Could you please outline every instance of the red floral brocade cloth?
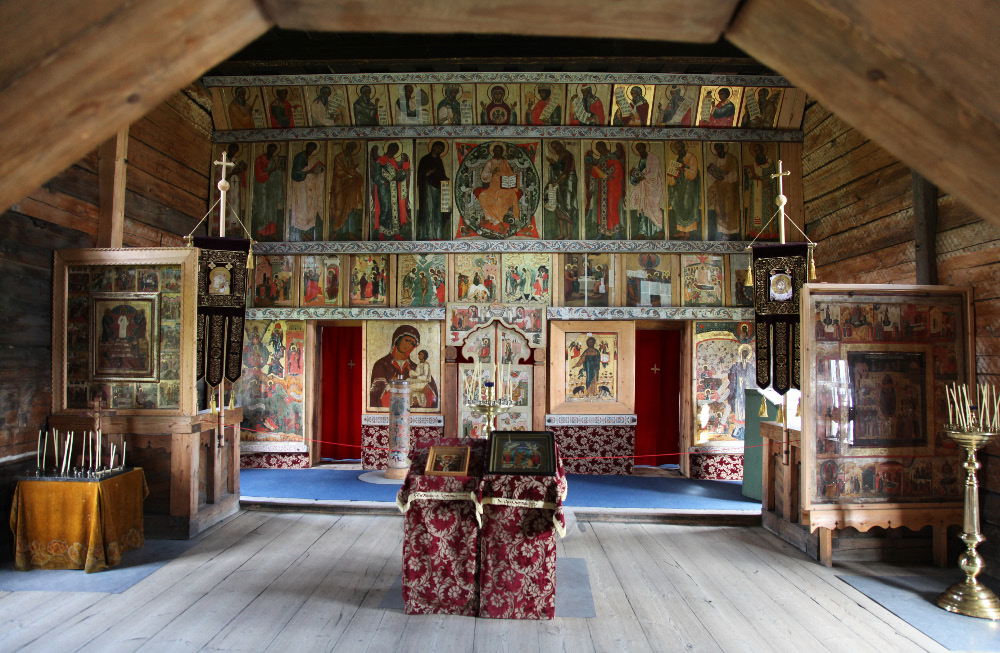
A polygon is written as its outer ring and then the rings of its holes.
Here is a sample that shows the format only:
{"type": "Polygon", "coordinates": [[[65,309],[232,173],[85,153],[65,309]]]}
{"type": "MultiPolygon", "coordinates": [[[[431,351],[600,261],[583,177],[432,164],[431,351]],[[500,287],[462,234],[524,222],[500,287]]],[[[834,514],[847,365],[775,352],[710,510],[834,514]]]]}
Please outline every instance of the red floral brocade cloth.
{"type": "Polygon", "coordinates": [[[124,552],[139,548],[144,544],[143,527],[143,501],[149,494],[142,468],[136,469],[99,481],[20,480],[15,489],[9,523],[15,538],[15,569],[21,571],[37,568],[48,569],[84,569],[88,574],[118,565],[124,552]]]}
{"type": "Polygon", "coordinates": [[[411,453],[411,468],[396,499],[404,519],[402,592],[407,614],[451,614],[503,618],[551,619],[554,615],[556,531],[562,534],[565,523],[561,508],[567,485],[561,461],[556,476],[483,475],[488,448],[485,440],[452,438],[417,442],[411,453]],[[423,476],[430,445],[441,446],[470,446],[469,476],[423,476]]]}
{"type": "Polygon", "coordinates": [[[486,455],[486,441],[455,438],[442,438],[432,442],[418,441],[410,452],[411,468],[397,496],[397,504],[404,515],[402,591],[406,614],[447,614],[477,616],[479,604],[478,562],[479,531],[476,498],[486,455]],[[423,476],[431,444],[438,446],[470,446],[469,476],[423,476]]]}
{"type": "Polygon", "coordinates": [[[482,508],[482,527],[480,535],[480,617],[526,619],[553,619],[555,610],[556,566],[556,535],[565,535],[565,524],[562,503],[566,496],[567,484],[561,460],[557,455],[557,474],[553,476],[484,475],[480,487],[480,501],[482,508]]]}

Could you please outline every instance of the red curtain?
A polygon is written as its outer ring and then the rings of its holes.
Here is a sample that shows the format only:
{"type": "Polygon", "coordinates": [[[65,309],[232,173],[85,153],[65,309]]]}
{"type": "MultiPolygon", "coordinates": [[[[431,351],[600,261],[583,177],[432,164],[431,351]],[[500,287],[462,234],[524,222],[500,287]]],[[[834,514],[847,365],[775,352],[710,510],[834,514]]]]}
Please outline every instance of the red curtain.
{"type": "MultiPolygon", "coordinates": [[[[676,454],[679,450],[680,371],[680,330],[636,330],[636,363],[635,368],[637,424],[635,442],[635,454],[639,456],[653,454],[676,454]]],[[[679,457],[675,455],[665,456],[659,455],[634,459],[636,464],[647,465],[679,464],[679,457]]]]}
{"type": "Polygon", "coordinates": [[[321,457],[337,459],[361,459],[361,434],[362,338],[362,327],[323,327],[322,332],[322,402],[321,457]]]}

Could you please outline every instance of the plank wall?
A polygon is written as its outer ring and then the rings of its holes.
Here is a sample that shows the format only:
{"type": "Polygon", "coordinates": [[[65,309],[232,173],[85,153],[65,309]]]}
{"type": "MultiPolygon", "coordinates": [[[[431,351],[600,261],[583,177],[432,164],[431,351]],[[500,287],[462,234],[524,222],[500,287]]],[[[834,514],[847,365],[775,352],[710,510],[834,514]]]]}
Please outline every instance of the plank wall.
{"type": "MultiPolygon", "coordinates": [[[[10,505],[8,478],[29,462],[18,456],[35,450],[38,430],[46,427],[46,418],[51,409],[51,340],[53,251],[95,246],[98,223],[98,195],[97,154],[93,152],[12,206],[0,216],[0,302],[4,309],[4,329],[0,331],[0,505],[10,505]]],[[[206,212],[211,151],[209,105],[197,88],[180,91],[131,127],[127,157],[124,245],[138,247],[183,245],[183,238],[206,212]]],[[[8,552],[9,528],[0,538],[3,552],[8,552]]]]}
{"type": "MultiPolygon", "coordinates": [[[[816,250],[817,274],[823,283],[917,283],[911,170],[821,105],[810,101],[804,115],[803,182],[806,225],[809,237],[818,243],[816,250]]],[[[1000,384],[1000,230],[972,213],[968,208],[946,193],[938,194],[937,268],[940,285],[973,286],[975,307],[976,364],[979,381],[1000,384]]],[[[983,530],[988,539],[982,548],[992,565],[1000,565],[1000,445],[995,444],[988,450],[979,479],[986,487],[983,497],[983,530]]]]}

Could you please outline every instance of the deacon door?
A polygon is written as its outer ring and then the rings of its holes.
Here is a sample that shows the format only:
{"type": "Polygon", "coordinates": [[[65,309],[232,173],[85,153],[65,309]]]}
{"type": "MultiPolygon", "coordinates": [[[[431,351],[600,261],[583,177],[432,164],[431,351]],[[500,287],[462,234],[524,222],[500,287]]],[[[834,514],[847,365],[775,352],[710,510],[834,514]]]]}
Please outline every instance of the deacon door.
{"type": "Polygon", "coordinates": [[[362,328],[358,326],[331,326],[322,328],[322,363],[321,382],[322,412],[320,438],[320,452],[322,458],[340,460],[361,458],[361,424],[362,406],[360,401],[362,380],[362,328]]]}
{"type": "Polygon", "coordinates": [[[635,445],[635,464],[646,465],[679,464],[678,455],[666,455],[680,452],[680,366],[681,330],[637,329],[636,334],[636,357],[635,372],[636,378],[635,403],[637,418],[635,445]]]}

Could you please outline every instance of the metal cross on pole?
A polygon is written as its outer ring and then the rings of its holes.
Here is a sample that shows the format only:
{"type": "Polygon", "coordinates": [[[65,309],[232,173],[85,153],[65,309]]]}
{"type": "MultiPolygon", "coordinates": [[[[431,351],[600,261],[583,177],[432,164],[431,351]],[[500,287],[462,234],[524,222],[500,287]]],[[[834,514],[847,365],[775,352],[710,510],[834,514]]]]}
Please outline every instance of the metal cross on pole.
{"type": "Polygon", "coordinates": [[[218,181],[217,186],[220,192],[220,210],[219,237],[225,237],[225,220],[227,204],[226,194],[230,187],[227,177],[228,173],[228,168],[233,168],[236,164],[227,160],[227,152],[223,150],[221,161],[215,161],[214,165],[221,166],[220,180],[218,181]]]}
{"type": "Polygon", "coordinates": [[[784,208],[787,202],[787,198],[783,193],[783,181],[782,177],[790,175],[790,171],[783,171],[782,166],[782,162],[779,158],[778,165],[778,172],[771,175],[772,179],[777,178],[778,182],[778,195],[775,200],[780,212],[779,231],[779,240],[781,244],[786,244],[785,225],[785,212],[784,208]]]}

